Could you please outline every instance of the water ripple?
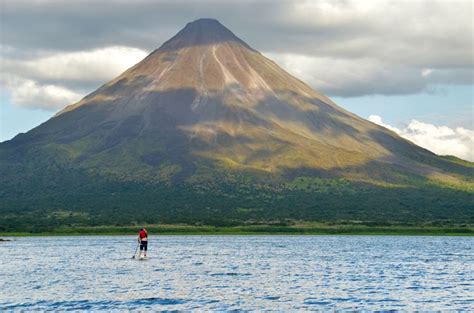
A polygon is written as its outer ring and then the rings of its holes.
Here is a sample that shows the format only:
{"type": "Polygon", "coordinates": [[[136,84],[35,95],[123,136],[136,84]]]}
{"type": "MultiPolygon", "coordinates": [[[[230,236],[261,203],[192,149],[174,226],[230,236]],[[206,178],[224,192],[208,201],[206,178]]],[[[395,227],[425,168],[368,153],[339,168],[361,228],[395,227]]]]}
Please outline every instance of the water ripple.
{"type": "Polygon", "coordinates": [[[290,311],[294,310],[391,311],[474,311],[474,237],[316,236],[163,236],[150,238],[149,248],[150,258],[145,263],[130,258],[137,244],[132,236],[107,237],[105,242],[93,237],[53,237],[23,238],[0,244],[0,310],[39,311],[56,311],[81,310],[100,311],[123,310],[151,310],[155,311],[190,310],[234,311],[263,310],[290,311]]]}

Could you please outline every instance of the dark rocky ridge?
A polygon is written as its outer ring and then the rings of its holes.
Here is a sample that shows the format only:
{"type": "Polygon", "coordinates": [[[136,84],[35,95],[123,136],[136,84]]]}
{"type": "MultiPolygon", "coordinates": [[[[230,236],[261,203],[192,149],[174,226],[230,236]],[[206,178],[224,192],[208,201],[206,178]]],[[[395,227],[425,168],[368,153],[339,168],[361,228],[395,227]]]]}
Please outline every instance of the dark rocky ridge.
{"type": "Polygon", "coordinates": [[[161,50],[176,50],[191,46],[206,45],[228,41],[232,41],[251,49],[248,45],[236,36],[228,29],[225,27],[217,20],[208,18],[202,18],[189,23],[179,32],[160,47],[161,50]]]}

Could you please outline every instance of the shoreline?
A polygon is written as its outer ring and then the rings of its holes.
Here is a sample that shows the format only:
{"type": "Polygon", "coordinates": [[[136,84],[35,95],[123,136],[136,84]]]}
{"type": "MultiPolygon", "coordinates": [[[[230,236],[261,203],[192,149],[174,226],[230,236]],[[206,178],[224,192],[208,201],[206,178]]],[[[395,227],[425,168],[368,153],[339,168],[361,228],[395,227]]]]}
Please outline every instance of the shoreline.
{"type": "MultiPolygon", "coordinates": [[[[457,227],[407,226],[372,226],[350,225],[306,225],[284,226],[265,225],[253,226],[201,226],[179,225],[144,225],[152,236],[168,235],[175,235],[179,236],[184,235],[385,235],[416,236],[474,236],[474,227],[463,226],[457,227]]],[[[141,226],[98,226],[94,227],[63,227],[46,231],[24,232],[20,231],[0,232],[0,236],[5,237],[48,236],[111,236],[134,235],[141,226]]]]}

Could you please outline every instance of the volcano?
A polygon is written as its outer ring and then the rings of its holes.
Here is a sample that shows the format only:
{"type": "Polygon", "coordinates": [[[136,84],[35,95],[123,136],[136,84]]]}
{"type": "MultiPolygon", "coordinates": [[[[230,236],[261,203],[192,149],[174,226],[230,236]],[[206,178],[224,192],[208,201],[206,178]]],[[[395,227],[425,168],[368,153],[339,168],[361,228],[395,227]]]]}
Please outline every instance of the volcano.
{"type": "Polygon", "coordinates": [[[186,25],[182,30],[143,60],[77,103],[68,106],[46,122],[26,133],[0,144],[2,211],[7,225],[20,216],[29,216],[48,225],[54,212],[68,212],[69,223],[109,224],[142,222],[243,223],[251,221],[310,220],[324,221],[335,220],[418,222],[472,220],[473,164],[455,158],[438,156],[400,137],[393,132],[350,113],[288,73],[240,39],[215,19],[200,19],[186,25]]]}

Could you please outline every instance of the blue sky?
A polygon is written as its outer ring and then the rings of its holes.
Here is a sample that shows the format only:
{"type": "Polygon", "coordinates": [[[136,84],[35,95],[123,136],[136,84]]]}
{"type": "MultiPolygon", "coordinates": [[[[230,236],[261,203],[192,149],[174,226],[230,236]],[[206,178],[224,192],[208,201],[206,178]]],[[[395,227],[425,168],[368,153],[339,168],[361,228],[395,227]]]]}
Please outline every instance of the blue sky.
{"type": "Polygon", "coordinates": [[[334,101],[348,110],[357,114],[362,117],[366,118],[373,114],[381,116],[388,123],[398,127],[402,127],[411,120],[415,119],[429,123],[442,126],[473,128],[473,118],[474,110],[473,106],[474,92],[473,87],[469,85],[465,86],[436,86],[432,92],[423,92],[411,95],[394,95],[386,96],[378,95],[347,98],[337,97],[332,98],[334,101]]]}
{"type": "Polygon", "coordinates": [[[327,0],[270,2],[266,0],[228,1],[199,0],[190,2],[141,0],[130,2],[116,0],[96,1],[92,7],[87,0],[51,1],[3,0],[0,15],[0,141],[8,140],[20,132],[25,132],[45,121],[66,105],[74,103],[143,58],[180,30],[186,23],[202,17],[216,18],[251,46],[315,89],[327,95],[342,107],[374,122],[392,129],[404,137],[438,154],[453,154],[465,159],[474,160],[473,29],[473,2],[460,0],[376,1],[331,1],[327,0]]]}
{"type": "Polygon", "coordinates": [[[50,118],[54,114],[53,112],[41,109],[32,109],[14,105],[9,99],[9,94],[3,93],[0,99],[1,103],[0,118],[0,142],[11,139],[12,138],[19,133],[28,131],[50,118]]]}

